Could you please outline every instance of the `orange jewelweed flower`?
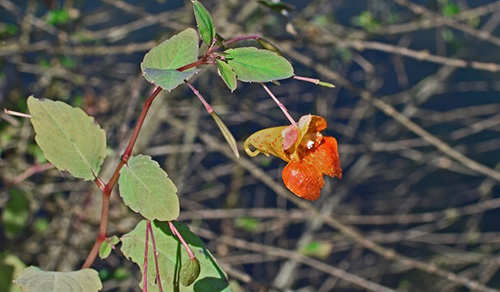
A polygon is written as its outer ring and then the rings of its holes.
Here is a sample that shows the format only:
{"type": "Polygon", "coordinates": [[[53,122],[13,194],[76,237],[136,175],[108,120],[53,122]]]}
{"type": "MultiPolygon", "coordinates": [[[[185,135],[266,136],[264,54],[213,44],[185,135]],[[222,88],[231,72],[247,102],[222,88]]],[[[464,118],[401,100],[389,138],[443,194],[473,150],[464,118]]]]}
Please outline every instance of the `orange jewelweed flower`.
{"type": "Polygon", "coordinates": [[[248,155],[253,157],[261,153],[278,157],[289,163],[283,170],[282,175],[284,183],[289,190],[299,197],[309,200],[317,200],[324,185],[323,175],[341,178],[342,174],[338,152],[337,142],[335,137],[323,136],[320,132],[326,128],[327,124],[324,118],[316,115],[306,115],[301,117],[298,123],[298,129],[293,126],[286,126],[274,127],[261,130],[253,134],[245,140],[244,145],[245,150],[248,155]],[[255,150],[250,150],[251,146],[255,150]]]}

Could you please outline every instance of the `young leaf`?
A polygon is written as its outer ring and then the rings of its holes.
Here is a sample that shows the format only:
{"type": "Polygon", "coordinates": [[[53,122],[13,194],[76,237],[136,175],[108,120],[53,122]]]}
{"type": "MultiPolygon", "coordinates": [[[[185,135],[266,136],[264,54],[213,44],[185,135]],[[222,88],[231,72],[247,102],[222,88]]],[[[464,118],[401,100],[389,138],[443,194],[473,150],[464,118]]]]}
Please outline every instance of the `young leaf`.
{"type": "Polygon", "coordinates": [[[284,58],[271,51],[252,47],[242,47],[244,48],[229,49],[225,51],[228,63],[233,69],[239,80],[247,82],[266,82],[288,78],[294,75],[292,65],[284,58]]]}
{"type": "Polygon", "coordinates": [[[180,273],[180,283],[184,286],[190,286],[198,277],[200,273],[200,266],[199,262],[197,258],[194,258],[189,260],[183,264],[180,273]]]}
{"type": "MultiPolygon", "coordinates": [[[[155,237],[156,244],[160,269],[160,276],[162,283],[163,291],[194,292],[192,291],[231,292],[225,274],[220,268],[211,254],[204,245],[201,239],[191,232],[187,226],[179,222],[174,222],[177,229],[183,237],[194,253],[199,262],[200,270],[199,276],[192,284],[187,287],[180,285],[179,275],[181,267],[191,260],[178,239],[171,232],[167,222],[161,222],[155,221],[152,225],[153,232],[155,237]]],[[[121,250],[123,254],[137,264],[143,270],[146,225],[146,221],[143,220],[136,225],[135,229],[121,238],[122,243],[121,250]]],[[[153,292],[159,292],[158,286],[155,282],[155,276],[148,276],[148,291],[153,292]]],[[[149,252],[148,263],[154,263],[153,250],[151,241],[149,241],[149,252]]],[[[148,264],[148,275],[155,275],[155,264],[148,264]]],[[[140,285],[142,288],[142,281],[140,285]]]]}
{"type": "Polygon", "coordinates": [[[96,292],[102,289],[102,284],[96,271],[92,269],[85,269],[69,272],[51,272],[43,271],[36,267],[30,266],[22,272],[20,276],[13,282],[20,286],[21,286],[24,292],[45,292],[49,291],[54,292],[77,292],[81,291],[92,292],[96,292]]]}
{"type": "Polygon", "coordinates": [[[3,211],[2,216],[2,222],[5,234],[8,238],[12,238],[19,234],[25,227],[27,225],[30,213],[30,206],[29,201],[25,193],[19,190],[14,189],[9,192],[11,197],[6,204],[3,211]]]}
{"type": "Polygon", "coordinates": [[[119,243],[121,241],[120,240],[115,234],[114,236],[106,238],[102,243],[99,250],[99,256],[102,260],[103,259],[107,258],[110,254],[115,245],[119,243]]]}
{"type": "Polygon", "coordinates": [[[157,219],[163,221],[168,221],[176,219],[179,214],[179,203],[176,186],[168,177],[167,173],[161,169],[159,165],[156,161],[152,160],[150,156],[139,155],[133,157],[129,160],[127,165],[122,168],[119,179],[119,185],[120,195],[123,199],[125,204],[133,210],[149,220],[157,219]]]}
{"type": "Polygon", "coordinates": [[[223,80],[227,86],[231,91],[232,92],[236,89],[237,85],[237,82],[236,75],[230,65],[225,62],[221,60],[217,59],[216,61],[219,75],[223,80]]]}
{"type": "Polygon", "coordinates": [[[214,110],[211,114],[210,112],[211,117],[213,118],[223,135],[226,141],[237,158],[239,158],[239,154],[236,141],[234,137],[223,121],[220,118],[214,110]]]}
{"type": "Polygon", "coordinates": [[[189,28],[181,32],[164,41],[160,44],[153,48],[145,55],[141,65],[141,69],[146,79],[151,82],[161,87],[166,90],[170,90],[183,83],[185,79],[191,76],[195,72],[191,71],[178,74],[172,71],[197,60],[199,51],[198,44],[198,36],[196,30],[189,28]],[[169,80],[171,78],[174,80],[169,80]]]}
{"type": "Polygon", "coordinates": [[[202,40],[209,46],[211,45],[213,40],[215,36],[215,30],[212,19],[210,14],[207,10],[200,2],[195,0],[193,4],[194,13],[197,24],[202,40]]]}
{"type": "Polygon", "coordinates": [[[36,133],[35,140],[42,150],[46,158],[50,162],[60,170],[68,170],[73,176],[88,180],[94,179],[94,176],[98,174],[105,156],[106,146],[106,139],[104,130],[99,127],[94,121],[92,117],[88,116],[84,111],[78,108],[74,108],[60,101],[40,100],[30,96],[28,99],[28,106],[31,116],[31,122],[36,133]]]}
{"type": "Polygon", "coordinates": [[[169,91],[173,89],[184,82],[184,80],[188,79],[198,71],[196,70],[190,70],[181,72],[174,69],[165,69],[145,68],[143,71],[144,78],[150,82],[160,87],[164,90],[169,91]]]}

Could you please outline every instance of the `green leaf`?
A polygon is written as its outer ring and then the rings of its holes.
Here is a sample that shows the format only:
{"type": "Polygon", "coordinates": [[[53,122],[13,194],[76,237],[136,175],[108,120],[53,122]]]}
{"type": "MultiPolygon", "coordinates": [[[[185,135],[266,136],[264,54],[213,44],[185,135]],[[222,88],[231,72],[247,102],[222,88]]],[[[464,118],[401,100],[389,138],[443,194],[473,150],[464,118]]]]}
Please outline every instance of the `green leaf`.
{"type": "Polygon", "coordinates": [[[119,243],[120,241],[120,239],[115,235],[111,236],[113,237],[109,237],[104,240],[101,245],[99,251],[99,256],[102,260],[103,259],[107,258],[110,254],[115,245],[119,243]]]}
{"type": "MultiPolygon", "coordinates": [[[[161,222],[155,221],[152,225],[152,229],[154,234],[157,250],[163,291],[194,292],[230,292],[226,276],[217,264],[211,254],[204,245],[201,239],[191,232],[187,226],[179,222],[173,222],[177,229],[190,247],[199,261],[200,268],[200,272],[199,276],[192,285],[185,287],[180,285],[179,276],[182,265],[190,260],[189,256],[179,241],[171,232],[167,222],[161,222]]],[[[146,222],[145,219],[137,224],[135,229],[121,238],[122,243],[121,250],[124,255],[138,265],[142,271],[143,267],[144,253],[145,244],[146,222]]],[[[149,240],[148,271],[148,292],[159,292],[158,286],[155,282],[155,267],[151,240],[149,240]]],[[[140,285],[142,288],[142,281],[140,285]]]]}
{"type": "Polygon", "coordinates": [[[239,154],[237,146],[237,143],[234,137],[223,121],[220,118],[214,110],[211,114],[210,112],[211,117],[213,118],[223,135],[226,141],[237,158],[239,158],[239,154]]]}
{"type": "Polygon", "coordinates": [[[17,277],[25,269],[25,265],[17,256],[7,253],[3,253],[5,254],[0,254],[0,287],[4,288],[6,292],[22,292],[21,288],[13,284],[13,279],[17,277]]]}
{"type": "Polygon", "coordinates": [[[46,18],[48,23],[54,26],[61,25],[67,23],[70,19],[68,12],[65,10],[50,10],[47,14],[46,18]]]}
{"type": "Polygon", "coordinates": [[[105,132],[95,123],[93,118],[89,116],[82,110],[78,108],[74,108],[65,103],[59,101],[45,100],[40,100],[30,96],[28,99],[28,106],[31,116],[31,122],[36,133],[35,140],[42,150],[46,158],[50,162],[60,170],[68,170],[73,176],[88,180],[94,179],[94,176],[98,174],[105,156],[106,146],[106,141],[105,132]]]}
{"type": "Polygon", "coordinates": [[[227,86],[231,91],[232,92],[236,89],[237,85],[237,82],[236,75],[233,70],[231,66],[225,62],[221,60],[217,59],[216,61],[219,75],[223,80],[227,86]]]}
{"type": "Polygon", "coordinates": [[[177,69],[183,66],[197,61],[199,51],[198,44],[199,39],[196,31],[190,27],[181,32],[164,41],[160,44],[153,48],[145,55],[141,65],[141,69],[145,78],[149,81],[161,87],[166,90],[170,90],[183,83],[185,79],[188,78],[197,71],[181,72],[173,72],[177,69]]]}
{"type": "Polygon", "coordinates": [[[141,64],[141,68],[144,72],[144,68],[167,69],[176,69],[193,62],[197,60],[198,54],[198,36],[195,30],[191,28],[188,28],[164,41],[150,50],[145,56],[141,64]]]}
{"type": "Polygon", "coordinates": [[[281,56],[283,56],[283,55],[277,46],[276,46],[271,42],[268,40],[261,37],[260,37],[255,40],[264,48],[264,49],[272,51],[281,56]]]}
{"type": "Polygon", "coordinates": [[[189,260],[183,264],[180,273],[180,283],[184,286],[190,286],[198,277],[200,273],[200,266],[199,262],[197,258],[194,258],[189,260]]]}
{"type": "Polygon", "coordinates": [[[258,219],[249,217],[240,217],[236,219],[235,224],[236,227],[243,229],[249,232],[254,232],[258,231],[261,227],[260,221],[258,219]]]}
{"type": "Polygon", "coordinates": [[[460,8],[457,4],[453,3],[446,3],[442,9],[443,16],[452,17],[456,15],[460,12],[460,8]]]}
{"type": "Polygon", "coordinates": [[[330,242],[324,241],[314,241],[309,243],[300,250],[300,251],[303,255],[316,257],[322,259],[326,259],[331,253],[333,246],[330,242]]]}
{"type": "Polygon", "coordinates": [[[102,289],[102,284],[96,271],[92,269],[85,269],[69,272],[57,272],[43,271],[36,267],[30,266],[22,272],[20,276],[13,282],[22,287],[24,292],[78,292],[82,291],[89,292],[96,292],[102,289]]]}
{"type": "Polygon", "coordinates": [[[244,48],[229,49],[225,51],[228,64],[232,67],[239,80],[247,82],[265,82],[283,79],[293,76],[293,67],[286,59],[268,50],[259,49],[252,47],[242,47],[244,48]]]}
{"type": "Polygon", "coordinates": [[[209,46],[211,45],[215,36],[215,30],[211,16],[207,9],[198,1],[193,1],[193,5],[194,13],[197,24],[202,40],[209,46]]]}
{"type": "Polygon", "coordinates": [[[123,167],[120,173],[119,184],[120,195],[123,199],[125,204],[133,210],[149,220],[157,219],[163,221],[168,221],[176,219],[179,214],[179,203],[176,186],[168,177],[167,173],[161,169],[159,165],[156,161],[152,160],[150,156],[139,155],[133,157],[129,160],[127,165],[123,167]]]}
{"type": "Polygon", "coordinates": [[[30,207],[29,200],[24,192],[14,189],[10,191],[9,190],[10,198],[6,204],[2,214],[2,222],[4,230],[6,236],[11,239],[18,235],[27,225],[30,214],[30,207]]]}
{"type": "Polygon", "coordinates": [[[161,87],[164,90],[169,91],[175,88],[193,75],[198,72],[196,70],[192,70],[186,71],[181,72],[174,69],[163,69],[145,68],[143,71],[143,75],[145,79],[154,84],[161,87]]]}

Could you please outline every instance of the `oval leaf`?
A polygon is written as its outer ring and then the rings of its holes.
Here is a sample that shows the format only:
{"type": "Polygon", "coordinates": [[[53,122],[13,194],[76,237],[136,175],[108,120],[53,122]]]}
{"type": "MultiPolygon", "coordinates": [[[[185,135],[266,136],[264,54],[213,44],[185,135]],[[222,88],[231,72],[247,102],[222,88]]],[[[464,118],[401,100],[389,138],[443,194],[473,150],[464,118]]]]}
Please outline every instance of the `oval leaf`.
{"type": "Polygon", "coordinates": [[[13,282],[22,287],[24,292],[48,292],[46,291],[55,292],[78,292],[82,291],[89,292],[96,292],[102,289],[102,284],[96,271],[92,269],[86,269],[69,272],[51,272],[43,271],[36,267],[30,266],[22,272],[20,276],[13,282]]]}
{"type": "MultiPolygon", "coordinates": [[[[177,229],[183,237],[192,250],[199,262],[200,270],[199,276],[192,284],[187,287],[181,285],[179,277],[181,267],[191,260],[179,241],[171,232],[167,222],[161,222],[155,221],[152,225],[152,229],[154,234],[160,270],[160,276],[162,283],[163,291],[194,292],[206,291],[213,292],[230,292],[226,276],[213,257],[204,245],[201,239],[191,232],[187,226],[179,222],[173,222],[177,229]]],[[[145,244],[146,221],[142,220],[137,225],[135,229],[121,238],[122,245],[121,250],[123,254],[137,264],[141,270],[142,275],[145,244]]],[[[149,239],[148,271],[148,292],[159,292],[158,286],[155,282],[155,269],[153,253],[153,245],[149,239]]],[[[142,281],[139,286],[142,287],[142,281]]]]}
{"type": "Polygon", "coordinates": [[[234,137],[223,121],[220,118],[214,110],[211,114],[210,112],[211,117],[213,118],[223,135],[226,141],[237,158],[239,158],[239,153],[237,147],[237,143],[234,137]]]}
{"type": "Polygon", "coordinates": [[[120,173],[119,184],[120,195],[123,199],[125,204],[133,210],[139,213],[144,217],[150,220],[159,219],[157,220],[168,221],[176,219],[179,214],[179,203],[176,186],[168,177],[167,173],[161,169],[159,165],[156,161],[152,160],[150,156],[139,155],[133,157],[129,160],[127,165],[122,168],[120,173]]]}
{"type": "Polygon", "coordinates": [[[40,100],[30,96],[28,99],[28,106],[31,116],[31,122],[36,133],[35,140],[42,150],[46,158],[50,162],[60,170],[68,170],[73,176],[88,180],[93,179],[98,174],[105,156],[106,146],[106,139],[104,130],[99,127],[94,121],[92,117],[88,116],[84,111],[78,108],[74,108],[65,103],[59,101],[45,100],[40,100]]]}
{"type": "Polygon", "coordinates": [[[215,36],[215,30],[211,16],[207,9],[198,1],[193,1],[193,5],[194,13],[197,24],[202,40],[209,46],[211,45],[215,36]]]}
{"type": "Polygon", "coordinates": [[[193,62],[197,60],[198,54],[198,36],[195,30],[191,28],[188,28],[164,41],[150,50],[145,56],[141,64],[141,68],[144,72],[144,68],[167,69],[176,69],[193,62]]]}
{"type": "Polygon", "coordinates": [[[229,49],[225,51],[228,64],[232,67],[239,80],[247,82],[266,82],[288,78],[294,75],[292,65],[284,58],[271,51],[252,47],[242,47],[244,48],[229,49]]]}
{"type": "Polygon", "coordinates": [[[236,75],[230,65],[221,60],[217,59],[216,62],[219,76],[221,77],[227,86],[231,91],[232,92],[236,89],[237,85],[237,82],[236,75]]]}
{"type": "Polygon", "coordinates": [[[197,258],[193,258],[183,264],[183,265],[180,272],[180,281],[183,286],[190,286],[198,277],[200,273],[200,266],[199,262],[197,258]]]}
{"type": "Polygon", "coordinates": [[[169,91],[175,88],[193,75],[198,72],[196,70],[192,70],[186,71],[181,72],[174,69],[163,69],[145,68],[143,71],[143,75],[145,79],[154,84],[161,87],[164,90],[169,91]]]}

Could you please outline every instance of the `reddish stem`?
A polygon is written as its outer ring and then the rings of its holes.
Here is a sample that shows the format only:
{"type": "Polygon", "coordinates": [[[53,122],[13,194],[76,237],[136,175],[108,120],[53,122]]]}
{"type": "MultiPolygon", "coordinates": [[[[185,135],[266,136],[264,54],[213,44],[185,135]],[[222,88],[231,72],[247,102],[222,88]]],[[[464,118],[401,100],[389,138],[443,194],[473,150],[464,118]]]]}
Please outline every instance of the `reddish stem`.
{"type": "Polygon", "coordinates": [[[148,111],[152,103],[156,97],[161,91],[161,87],[156,87],[152,94],[146,100],[132,135],[126,149],[123,154],[120,162],[115,169],[114,174],[102,190],[101,186],[96,179],[96,183],[102,191],[102,198],[101,217],[98,236],[82,267],[83,268],[87,268],[91,266],[97,256],[100,246],[106,237],[107,226],[108,222],[109,200],[112,191],[119,177],[121,168],[127,163],[132,151],[148,111]]]}
{"type": "Polygon", "coordinates": [[[299,80],[312,83],[317,85],[320,81],[321,80],[307,77],[299,76],[295,75],[294,77],[293,75],[293,78],[299,80]]]}
{"type": "Polygon", "coordinates": [[[160,292],[163,292],[160,275],[159,264],[158,255],[155,242],[154,236],[151,224],[151,221],[148,220],[147,223],[147,230],[150,233],[153,246],[153,250],[155,263],[156,275],[156,280],[158,284],[160,292]]]}
{"type": "Polygon", "coordinates": [[[182,236],[178,231],[172,221],[169,221],[168,223],[170,228],[172,232],[180,241],[183,246],[186,250],[191,260],[195,259],[195,255],[194,254],[182,236]]]}
{"type": "Polygon", "coordinates": [[[265,84],[261,83],[262,86],[265,90],[277,104],[283,112],[293,126],[297,127],[297,123],[295,121],[291,116],[286,108],[275,96],[269,89],[265,84]]]}
{"type": "Polygon", "coordinates": [[[54,167],[53,165],[49,163],[44,163],[46,164],[37,164],[32,166],[27,169],[21,174],[17,176],[11,181],[7,183],[7,186],[15,185],[25,180],[31,176],[37,173],[45,171],[54,167]]]}
{"type": "Polygon", "coordinates": [[[146,231],[145,244],[145,248],[143,264],[143,292],[147,292],[148,287],[147,284],[147,270],[148,258],[149,238],[149,231],[148,227],[150,226],[150,222],[148,219],[147,224],[146,231]]]}
{"type": "MultiPolygon", "coordinates": [[[[156,87],[150,96],[146,100],[136,124],[132,135],[119,163],[110,179],[103,188],[102,181],[96,179],[95,182],[102,192],[102,197],[101,218],[99,228],[99,232],[93,246],[86,259],[82,267],[82,268],[89,268],[96,259],[101,244],[105,240],[108,222],[109,204],[109,199],[112,191],[119,177],[121,168],[125,165],[132,154],[133,149],[141,129],[150,107],[154,100],[161,91],[161,87],[156,87]]],[[[176,70],[183,71],[206,63],[207,56],[204,57],[194,62],[181,67],[176,70]]]]}
{"type": "Polygon", "coordinates": [[[186,81],[186,83],[188,86],[192,91],[198,98],[201,101],[205,108],[208,113],[210,114],[214,111],[212,107],[211,106],[199,92],[195,87],[186,81]]]}

